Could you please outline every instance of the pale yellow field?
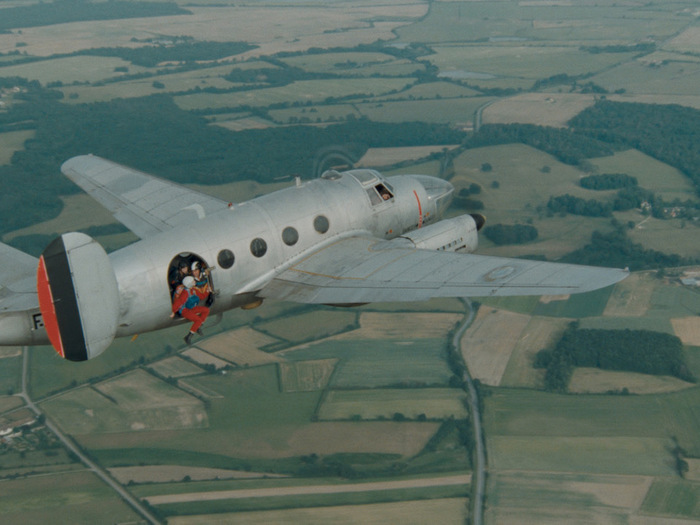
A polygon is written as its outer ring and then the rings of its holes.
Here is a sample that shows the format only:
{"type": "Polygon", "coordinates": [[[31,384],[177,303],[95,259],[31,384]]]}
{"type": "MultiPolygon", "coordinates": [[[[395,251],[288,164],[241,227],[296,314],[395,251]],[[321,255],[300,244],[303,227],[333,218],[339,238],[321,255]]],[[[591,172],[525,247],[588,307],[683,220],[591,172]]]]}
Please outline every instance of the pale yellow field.
{"type": "Polygon", "coordinates": [[[220,479],[249,479],[267,477],[285,477],[277,474],[249,472],[223,469],[175,465],[156,465],[150,466],[115,467],[107,470],[120,482],[124,484],[131,482],[140,483],[164,483],[181,481],[185,476],[189,476],[192,481],[220,479]]]}
{"type": "Polygon", "coordinates": [[[0,347],[0,359],[16,357],[22,355],[22,351],[21,347],[0,347]]]}
{"type": "Polygon", "coordinates": [[[317,360],[280,363],[278,367],[281,385],[284,392],[307,392],[325,389],[335,368],[338,359],[323,359],[317,360]]]}
{"type": "Polygon", "coordinates": [[[616,285],[605,308],[603,315],[610,317],[640,317],[646,314],[651,304],[651,299],[655,282],[658,282],[650,272],[632,273],[625,279],[616,285]]]}
{"type": "Polygon", "coordinates": [[[696,346],[700,345],[700,317],[692,316],[687,317],[671,319],[671,323],[673,327],[675,334],[681,339],[684,344],[696,346]]]}
{"type": "Polygon", "coordinates": [[[240,366],[257,366],[282,361],[279,357],[259,350],[260,347],[276,342],[278,340],[248,327],[238,329],[226,332],[198,343],[198,347],[222,359],[240,366]]]}
{"type": "Polygon", "coordinates": [[[695,385],[670,376],[657,376],[639,373],[602,370],[595,368],[587,368],[577,367],[574,371],[568,389],[571,393],[605,393],[609,391],[619,391],[625,388],[632,394],[654,394],[671,392],[695,386],[695,385]]]}
{"type": "Polygon", "coordinates": [[[686,479],[694,481],[700,481],[700,459],[686,458],[687,463],[688,461],[689,469],[686,475],[686,479]]]}
{"type": "Polygon", "coordinates": [[[528,123],[545,126],[562,127],[566,126],[567,121],[586,108],[594,104],[595,100],[594,95],[590,94],[560,93],[527,93],[503,99],[487,107],[483,112],[482,116],[484,124],[495,123],[528,123]]]}
{"type": "Polygon", "coordinates": [[[514,349],[531,319],[530,316],[486,307],[482,307],[472,325],[465,333],[460,343],[462,354],[472,377],[490,386],[499,386],[514,349]]]}
{"type": "Polygon", "coordinates": [[[230,365],[230,363],[201,350],[197,348],[191,348],[181,353],[191,359],[197,363],[204,365],[214,365],[217,370],[223,368],[230,365]]]}
{"type": "Polygon", "coordinates": [[[222,127],[234,131],[240,131],[252,129],[263,129],[274,126],[275,124],[267,120],[262,119],[258,117],[250,117],[248,118],[244,118],[218,121],[212,122],[211,125],[222,127]]]}
{"type": "MultiPolygon", "coordinates": [[[[664,44],[664,49],[683,52],[695,53],[700,45],[700,27],[689,27],[689,28],[682,32],[674,38],[664,44]]],[[[697,16],[698,12],[694,14],[697,16]]]]}
{"type": "Polygon", "coordinates": [[[173,356],[154,363],[149,367],[159,374],[164,377],[171,377],[178,378],[202,373],[203,370],[199,367],[177,356],[173,356]]]}
{"type": "Polygon", "coordinates": [[[81,387],[43,402],[42,406],[50,416],[54,418],[64,431],[74,434],[108,433],[144,430],[168,430],[206,427],[209,421],[202,402],[198,399],[140,369],[136,369],[123,375],[97,384],[92,387],[81,387]]]}
{"type": "Polygon", "coordinates": [[[532,317],[514,348],[500,382],[500,386],[507,387],[516,387],[537,388],[541,387],[544,371],[532,367],[536,354],[544,348],[551,348],[555,341],[565,329],[570,320],[564,318],[532,317]]]}
{"type": "Polygon", "coordinates": [[[356,163],[356,167],[373,167],[390,165],[409,160],[416,160],[427,156],[435,152],[441,152],[445,149],[451,150],[457,146],[418,146],[416,147],[378,148],[370,148],[360,160],[356,163]]]}
{"type": "Polygon", "coordinates": [[[499,486],[508,485],[509,495],[499,498],[499,503],[489,507],[485,514],[486,522],[501,525],[516,523],[520,525],[549,525],[594,523],[604,525],[627,522],[626,518],[636,512],[641,505],[654,478],[646,476],[618,476],[614,475],[586,476],[584,482],[566,474],[552,476],[548,473],[512,472],[493,474],[495,483],[499,486]],[[522,486],[523,492],[530,495],[534,492],[543,494],[541,501],[533,502],[531,496],[518,497],[518,485],[522,486]],[[572,507],[570,501],[586,501],[585,505],[572,507]]]}
{"type": "Polygon", "coordinates": [[[395,37],[390,31],[424,15],[428,7],[426,3],[395,0],[391,0],[375,6],[371,3],[361,3],[297,6],[277,5],[274,10],[266,6],[245,5],[228,7],[187,7],[191,15],[168,16],[107,21],[81,22],[23,29],[21,33],[0,34],[0,52],[14,51],[18,42],[26,45],[22,49],[32,56],[47,56],[58,53],[70,53],[84,49],[103,47],[133,47],[139,45],[131,41],[132,38],[143,40],[158,35],[187,35],[198,40],[227,41],[234,35],[236,40],[259,44],[258,48],[238,57],[247,57],[273,54],[280,51],[306,50],[310,47],[351,46],[361,43],[371,43],[378,39],[391,40],[395,37]],[[373,24],[369,20],[379,17],[393,17],[392,21],[378,21],[373,24]],[[397,8],[405,21],[396,21],[397,8]]]}
{"type": "Polygon", "coordinates": [[[364,525],[384,525],[392,523],[400,523],[404,525],[423,525],[427,523],[446,524],[464,523],[467,518],[467,508],[468,500],[459,498],[406,501],[401,502],[302,509],[290,509],[270,511],[240,512],[227,514],[216,514],[170,517],[168,522],[174,525],[247,525],[252,523],[261,524],[302,523],[308,525],[325,525],[332,523],[347,525],[353,524],[364,525]]]}

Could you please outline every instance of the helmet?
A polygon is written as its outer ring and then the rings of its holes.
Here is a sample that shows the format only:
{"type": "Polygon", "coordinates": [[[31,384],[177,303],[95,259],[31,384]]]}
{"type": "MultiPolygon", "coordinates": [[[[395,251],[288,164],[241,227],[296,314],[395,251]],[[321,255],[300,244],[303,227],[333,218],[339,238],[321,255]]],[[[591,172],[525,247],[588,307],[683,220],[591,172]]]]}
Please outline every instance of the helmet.
{"type": "Polygon", "coordinates": [[[191,276],[187,276],[182,281],[184,286],[189,289],[195,286],[196,282],[194,278],[191,276]]]}
{"type": "Polygon", "coordinates": [[[200,264],[198,261],[194,261],[191,266],[191,270],[193,271],[196,269],[201,269],[200,264]]]}

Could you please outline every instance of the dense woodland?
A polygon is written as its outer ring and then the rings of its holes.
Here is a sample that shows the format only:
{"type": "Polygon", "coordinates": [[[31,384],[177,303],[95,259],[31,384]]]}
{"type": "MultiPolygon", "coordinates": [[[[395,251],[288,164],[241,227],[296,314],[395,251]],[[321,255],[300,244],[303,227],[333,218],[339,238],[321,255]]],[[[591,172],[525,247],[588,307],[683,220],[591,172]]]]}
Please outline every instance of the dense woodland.
{"type": "Polygon", "coordinates": [[[464,137],[464,133],[445,126],[418,122],[394,124],[359,120],[326,127],[295,126],[233,132],[217,126],[210,126],[204,118],[178,108],[167,94],[137,99],[121,99],[103,103],[63,105],[48,91],[36,94],[33,104],[18,104],[0,115],[0,130],[36,129],[35,138],[26,142],[25,149],[15,153],[11,165],[0,167],[0,176],[10,184],[0,197],[0,232],[4,233],[54,216],[62,209],[58,196],[75,192],[77,188],[58,172],[62,162],[74,155],[92,153],[179,182],[214,184],[250,179],[265,183],[293,175],[312,177],[317,153],[330,146],[340,146],[355,161],[370,147],[408,146],[459,143],[464,137]],[[36,205],[24,207],[22,215],[16,212],[18,203],[31,202],[36,205]]]}
{"type": "Polygon", "coordinates": [[[181,14],[191,14],[190,11],[180,8],[175,2],[155,2],[141,1],[135,2],[116,0],[111,0],[107,2],[91,2],[83,0],[64,0],[51,2],[40,2],[12,7],[3,7],[0,19],[0,32],[16,28],[23,28],[92,20],[105,20],[176,15],[181,14]]]}
{"type": "Polygon", "coordinates": [[[242,42],[222,42],[201,41],[195,42],[158,43],[134,48],[121,47],[105,48],[92,48],[75,54],[119,57],[136,65],[147,67],[154,67],[163,62],[189,62],[215,60],[243,53],[257,46],[242,42]]]}
{"type": "Polygon", "coordinates": [[[481,126],[478,133],[472,136],[465,142],[465,147],[470,148],[515,143],[523,143],[546,152],[550,154],[562,162],[571,165],[582,165],[587,158],[599,157],[613,154],[619,148],[600,140],[565,129],[547,127],[530,124],[489,124],[481,126]]]}
{"type": "Polygon", "coordinates": [[[566,392],[574,367],[593,367],[608,370],[617,370],[659,375],[671,375],[687,381],[695,381],[684,359],[683,346],[679,338],[669,334],[644,330],[609,330],[581,329],[575,321],[569,326],[553,349],[540,351],[536,357],[535,368],[546,368],[545,381],[545,388],[551,391],[566,392]]]}
{"type": "Polygon", "coordinates": [[[607,100],[600,100],[593,106],[585,110],[572,119],[569,123],[574,133],[584,135],[592,140],[602,141],[614,147],[635,148],[659,160],[677,168],[690,178],[700,193],[700,151],[697,146],[700,141],[700,110],[683,106],[612,102],[607,100]]]}
{"type": "Polygon", "coordinates": [[[534,226],[530,225],[517,224],[513,225],[500,224],[496,224],[491,226],[486,226],[483,230],[483,234],[490,240],[496,244],[500,245],[509,244],[521,244],[533,241],[538,238],[538,231],[534,226]]]}
{"type": "Polygon", "coordinates": [[[587,189],[602,191],[606,190],[628,188],[634,187],[638,185],[638,181],[636,177],[621,173],[612,173],[608,174],[591,175],[580,178],[579,182],[580,186],[587,189]]]}

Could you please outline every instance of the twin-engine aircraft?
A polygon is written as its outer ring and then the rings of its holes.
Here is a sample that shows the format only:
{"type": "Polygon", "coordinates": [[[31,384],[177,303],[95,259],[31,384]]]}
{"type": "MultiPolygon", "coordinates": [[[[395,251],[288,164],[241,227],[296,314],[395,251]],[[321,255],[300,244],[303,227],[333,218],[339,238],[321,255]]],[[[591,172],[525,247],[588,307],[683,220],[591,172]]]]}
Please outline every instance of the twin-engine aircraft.
{"type": "Polygon", "coordinates": [[[115,339],[174,326],[185,321],[172,316],[173,287],[170,279],[180,265],[196,264],[210,270],[209,281],[216,299],[210,308],[213,315],[238,307],[251,308],[268,299],[341,306],[390,301],[420,301],[435,297],[460,297],[568,294],[590,291],[616,283],[629,274],[623,270],[474,255],[484,218],[478,214],[441,219],[452,199],[454,187],[442,179],[421,175],[383,176],[373,169],[327,170],[322,176],[242,203],[232,204],[91,155],[72,157],[61,166],[62,172],[113,213],[115,217],[141,239],[108,255],[96,241],[81,232],[65,233],[50,243],[38,259],[0,243],[0,345],[41,345],[51,343],[62,357],[76,362],[98,357],[115,339]]]}

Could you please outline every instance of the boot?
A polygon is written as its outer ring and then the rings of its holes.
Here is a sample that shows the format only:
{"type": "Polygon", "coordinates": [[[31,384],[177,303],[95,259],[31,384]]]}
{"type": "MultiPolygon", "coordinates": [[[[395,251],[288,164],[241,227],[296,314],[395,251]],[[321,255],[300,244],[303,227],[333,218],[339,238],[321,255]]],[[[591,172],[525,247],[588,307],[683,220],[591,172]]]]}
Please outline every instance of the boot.
{"type": "Polygon", "coordinates": [[[191,342],[193,334],[192,332],[188,332],[188,333],[184,338],[184,340],[188,346],[191,342]]]}

